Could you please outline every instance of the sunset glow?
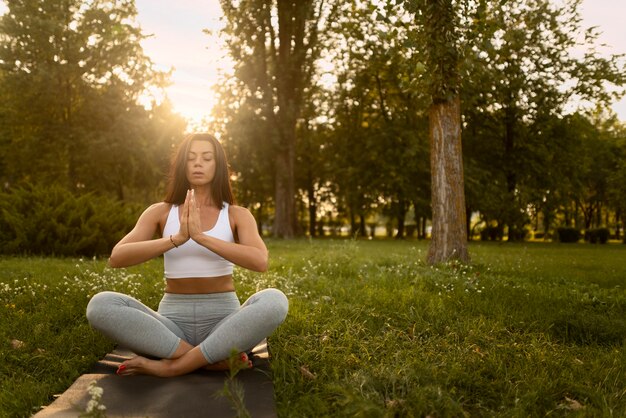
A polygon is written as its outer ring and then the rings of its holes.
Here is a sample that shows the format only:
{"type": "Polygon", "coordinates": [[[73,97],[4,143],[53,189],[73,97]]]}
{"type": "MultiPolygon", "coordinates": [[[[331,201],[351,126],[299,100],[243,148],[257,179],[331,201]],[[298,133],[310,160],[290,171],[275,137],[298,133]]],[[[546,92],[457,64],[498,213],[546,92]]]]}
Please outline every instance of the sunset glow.
{"type": "MultiPolygon", "coordinates": [[[[171,80],[172,84],[165,90],[175,110],[190,121],[190,127],[199,126],[200,121],[209,114],[217,102],[212,87],[218,83],[220,71],[232,69],[232,64],[217,34],[222,24],[220,20],[222,12],[218,1],[188,0],[175,3],[164,0],[137,0],[138,21],[146,34],[154,35],[143,42],[144,50],[162,70],[173,69],[171,80]],[[204,28],[213,32],[209,35],[203,32],[204,28]]],[[[623,18],[626,14],[626,3],[613,0],[584,0],[580,9],[584,27],[599,26],[601,33],[600,42],[605,43],[610,47],[599,48],[602,52],[619,53],[626,53],[626,33],[623,29],[623,18]]],[[[626,98],[612,105],[622,121],[626,121],[626,98]]]]}

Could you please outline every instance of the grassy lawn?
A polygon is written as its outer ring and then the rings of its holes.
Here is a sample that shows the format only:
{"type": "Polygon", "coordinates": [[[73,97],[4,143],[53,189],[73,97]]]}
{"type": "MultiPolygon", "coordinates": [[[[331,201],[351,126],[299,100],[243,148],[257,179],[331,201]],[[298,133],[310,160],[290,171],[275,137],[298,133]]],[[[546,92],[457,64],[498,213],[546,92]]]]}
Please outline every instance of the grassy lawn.
{"type": "MultiPolygon", "coordinates": [[[[593,246],[587,245],[474,243],[470,246],[473,266],[449,265],[434,268],[424,265],[427,243],[411,241],[269,241],[272,269],[264,275],[237,270],[238,292],[242,300],[257,290],[271,286],[280,288],[290,297],[290,313],[286,321],[270,339],[277,406],[281,417],[370,416],[626,416],[626,245],[593,246]]],[[[108,270],[103,260],[0,258],[0,416],[27,416],[52,399],[113,346],[89,328],[83,314],[89,296],[100,290],[109,289],[130,293],[155,308],[162,288],[162,266],[158,260],[129,270],[108,270]]]]}

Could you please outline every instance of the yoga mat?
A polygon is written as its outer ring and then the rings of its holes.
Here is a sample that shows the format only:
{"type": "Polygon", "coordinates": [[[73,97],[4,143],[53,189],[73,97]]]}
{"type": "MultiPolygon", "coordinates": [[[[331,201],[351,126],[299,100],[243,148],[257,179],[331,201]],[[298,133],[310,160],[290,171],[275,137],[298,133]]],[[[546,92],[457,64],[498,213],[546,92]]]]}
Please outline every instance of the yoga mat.
{"type": "MultiPolygon", "coordinates": [[[[86,410],[87,404],[92,397],[87,393],[90,382],[94,381],[104,390],[101,403],[105,405],[107,417],[163,417],[182,418],[205,417],[235,417],[236,413],[228,399],[218,395],[227,379],[227,372],[196,371],[187,375],[170,378],[161,378],[149,376],[117,376],[115,373],[120,363],[134,356],[132,352],[122,349],[116,349],[96,364],[95,368],[89,373],[81,376],[62,394],[51,404],[43,408],[33,418],[75,418],[86,410]]],[[[243,385],[245,407],[252,417],[276,417],[273,386],[270,373],[266,340],[255,347],[250,357],[255,368],[240,371],[235,378],[243,385]]]]}

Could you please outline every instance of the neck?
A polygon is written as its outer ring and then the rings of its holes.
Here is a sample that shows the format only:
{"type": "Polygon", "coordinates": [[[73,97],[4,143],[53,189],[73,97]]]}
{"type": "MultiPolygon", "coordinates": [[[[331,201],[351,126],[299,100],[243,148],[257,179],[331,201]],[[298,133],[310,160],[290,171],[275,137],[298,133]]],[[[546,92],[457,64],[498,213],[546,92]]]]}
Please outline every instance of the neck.
{"type": "Polygon", "coordinates": [[[200,207],[209,207],[214,205],[212,201],[212,197],[210,192],[210,188],[200,187],[194,189],[196,204],[200,207]]]}

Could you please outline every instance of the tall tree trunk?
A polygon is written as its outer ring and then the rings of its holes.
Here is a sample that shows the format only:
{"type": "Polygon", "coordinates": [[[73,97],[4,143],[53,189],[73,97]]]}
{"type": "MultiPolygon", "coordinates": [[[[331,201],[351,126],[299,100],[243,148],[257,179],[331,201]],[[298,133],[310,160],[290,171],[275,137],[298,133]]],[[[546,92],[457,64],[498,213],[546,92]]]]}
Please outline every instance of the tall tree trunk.
{"type": "Polygon", "coordinates": [[[420,217],[417,223],[418,227],[418,239],[420,240],[425,239],[426,235],[426,221],[427,223],[426,217],[420,217]]]}
{"type": "Polygon", "coordinates": [[[353,237],[357,234],[358,230],[355,212],[353,208],[350,208],[350,235],[353,237]]]}
{"type": "Polygon", "coordinates": [[[395,239],[404,239],[405,231],[405,221],[403,217],[399,216],[397,218],[398,222],[398,226],[396,234],[395,239]]]}
{"type": "Polygon", "coordinates": [[[317,232],[316,227],[316,223],[317,207],[315,195],[314,190],[314,185],[309,175],[309,181],[307,193],[308,195],[308,200],[309,222],[309,234],[311,237],[315,237],[317,232]]]}
{"type": "MultiPolygon", "coordinates": [[[[505,166],[505,174],[507,186],[507,196],[509,200],[509,208],[514,208],[518,207],[516,202],[517,176],[516,170],[513,164],[515,157],[514,151],[516,138],[515,137],[516,129],[517,111],[510,103],[505,110],[505,123],[504,150],[504,160],[512,162],[505,166]]],[[[519,241],[521,233],[520,217],[518,211],[510,210],[507,212],[505,222],[508,226],[508,241],[519,241]]],[[[514,101],[513,94],[509,91],[509,100],[511,104],[514,101]]]]}
{"type": "Polygon", "coordinates": [[[461,136],[460,101],[458,97],[448,102],[433,103],[430,108],[429,114],[432,190],[431,198],[433,217],[432,238],[427,258],[429,264],[445,262],[451,259],[458,259],[465,262],[469,262],[469,255],[467,247],[467,239],[464,188],[461,136]]]}
{"type": "Polygon", "coordinates": [[[316,44],[317,33],[315,29],[307,33],[307,21],[318,21],[319,15],[315,10],[315,2],[311,0],[302,0],[297,2],[280,0],[276,4],[279,42],[274,64],[276,65],[276,103],[278,107],[276,115],[276,123],[280,138],[276,159],[276,209],[274,229],[274,236],[284,238],[293,238],[297,232],[294,170],[296,141],[296,124],[301,112],[304,87],[308,85],[310,77],[308,64],[307,51],[316,44]]]}
{"type": "Polygon", "coordinates": [[[280,238],[293,238],[295,235],[296,214],[295,207],[295,192],[293,147],[288,144],[284,144],[284,148],[276,155],[276,180],[275,203],[275,214],[273,230],[273,235],[280,238]]]}
{"type": "Polygon", "coordinates": [[[362,237],[366,237],[367,235],[365,218],[364,214],[360,213],[359,216],[360,227],[360,231],[359,235],[362,237]]]}
{"type": "Polygon", "coordinates": [[[458,36],[459,13],[458,4],[450,0],[432,0],[420,1],[414,0],[410,2],[424,19],[427,66],[430,77],[429,90],[432,100],[429,111],[429,129],[431,160],[431,179],[432,237],[426,261],[432,265],[454,259],[469,262],[469,257],[467,239],[461,143],[461,127],[459,89],[459,63],[458,36]]]}
{"type": "Polygon", "coordinates": [[[401,198],[398,203],[397,219],[398,223],[398,229],[395,238],[398,239],[403,239],[405,235],[405,221],[407,209],[405,208],[407,207],[406,202],[401,198]]]}

